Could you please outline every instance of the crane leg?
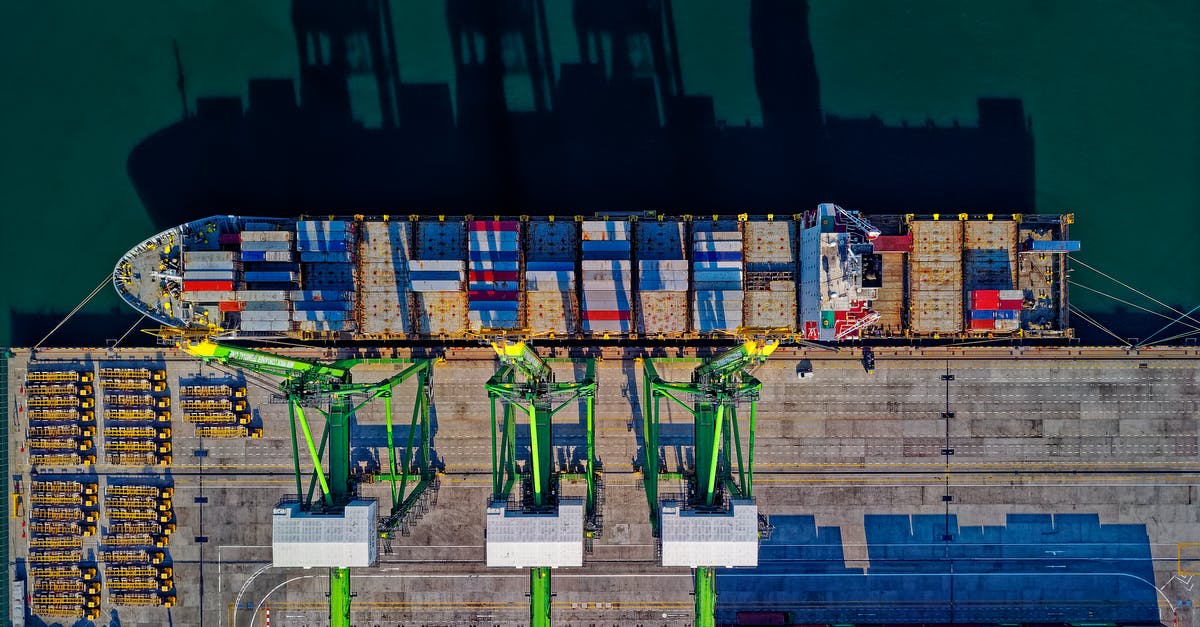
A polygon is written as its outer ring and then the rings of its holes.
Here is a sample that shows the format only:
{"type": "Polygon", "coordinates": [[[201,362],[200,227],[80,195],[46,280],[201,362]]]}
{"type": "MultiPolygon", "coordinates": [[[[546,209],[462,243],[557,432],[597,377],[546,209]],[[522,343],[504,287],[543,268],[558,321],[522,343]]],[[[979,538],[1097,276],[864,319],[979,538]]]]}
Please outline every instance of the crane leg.
{"type": "Polygon", "coordinates": [[[530,572],[530,627],[549,627],[551,623],[550,619],[551,611],[551,575],[550,568],[532,568],[530,572]]]}
{"type": "Polygon", "coordinates": [[[710,567],[696,568],[694,574],[695,620],[695,627],[714,627],[716,623],[715,618],[716,593],[715,586],[715,569],[710,567]]]}
{"type": "Polygon", "coordinates": [[[329,593],[330,605],[330,627],[350,627],[350,602],[351,598],[350,587],[350,572],[348,568],[330,568],[330,589],[329,593]]]}

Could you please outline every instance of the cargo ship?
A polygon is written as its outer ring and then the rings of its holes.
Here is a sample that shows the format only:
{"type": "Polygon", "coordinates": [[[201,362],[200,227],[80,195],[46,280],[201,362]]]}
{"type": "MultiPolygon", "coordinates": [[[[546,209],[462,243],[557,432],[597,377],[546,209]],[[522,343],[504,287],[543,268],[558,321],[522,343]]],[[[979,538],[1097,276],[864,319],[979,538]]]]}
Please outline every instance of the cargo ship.
{"type": "Polygon", "coordinates": [[[762,335],[829,343],[910,338],[955,341],[965,338],[1068,338],[1066,256],[1080,248],[1068,235],[1072,215],[915,214],[867,217],[828,202],[800,213],[752,215],[609,215],[556,217],[338,216],[286,218],[217,216],[181,224],[150,237],[121,257],[113,272],[114,287],[128,304],[163,325],[223,338],[351,341],[474,340],[499,336],[565,339],[696,339],[762,335]]]}

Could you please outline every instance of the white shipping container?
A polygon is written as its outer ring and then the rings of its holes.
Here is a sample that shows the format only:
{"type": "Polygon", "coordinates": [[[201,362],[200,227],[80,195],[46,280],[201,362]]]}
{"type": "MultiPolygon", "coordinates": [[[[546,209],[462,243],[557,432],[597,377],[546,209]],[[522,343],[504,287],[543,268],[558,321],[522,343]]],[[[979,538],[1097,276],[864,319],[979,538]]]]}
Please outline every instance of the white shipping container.
{"type": "Polygon", "coordinates": [[[644,271],[657,271],[661,272],[672,271],[681,271],[686,272],[689,267],[689,261],[685,259],[673,259],[671,260],[645,260],[639,261],[639,267],[644,271]]]}
{"type": "Polygon", "coordinates": [[[625,240],[629,239],[629,223],[622,221],[586,221],[581,223],[582,240],[625,240]]]}
{"type": "Polygon", "coordinates": [[[251,301],[282,301],[286,300],[288,292],[280,290],[243,290],[238,292],[238,300],[251,301]]]}
{"type": "Polygon", "coordinates": [[[291,322],[286,320],[282,321],[266,320],[262,321],[254,320],[243,321],[239,328],[244,332],[282,332],[289,331],[291,327],[291,322]]]}
{"type": "Polygon", "coordinates": [[[233,251],[185,251],[183,254],[183,259],[185,266],[190,262],[203,262],[234,261],[234,255],[233,251]]]}
{"type": "Polygon", "coordinates": [[[526,277],[527,281],[573,281],[576,274],[572,271],[526,271],[526,277]]]}
{"type": "Polygon", "coordinates": [[[614,292],[619,291],[623,293],[629,293],[632,289],[632,284],[628,281],[615,281],[611,279],[593,280],[585,280],[581,282],[585,292],[593,291],[601,291],[614,292]]]}
{"type": "Polygon", "coordinates": [[[233,270],[188,270],[183,273],[183,280],[188,281],[198,280],[199,281],[231,281],[235,278],[233,270]]]}
{"type": "Polygon", "coordinates": [[[293,260],[293,255],[292,251],[264,251],[264,261],[271,262],[289,262],[293,260]]]}
{"type": "Polygon", "coordinates": [[[716,232],[706,231],[695,231],[693,234],[693,241],[697,242],[704,241],[741,241],[742,237],[741,233],[737,231],[720,231],[716,232]]]}
{"type": "Polygon", "coordinates": [[[188,291],[183,293],[184,300],[196,303],[215,303],[225,301],[232,301],[236,299],[235,292],[231,291],[188,291]]]}
{"type": "Polygon", "coordinates": [[[287,311],[254,311],[246,310],[241,313],[241,318],[243,321],[256,320],[287,320],[291,318],[291,313],[287,311]]]}
{"type": "Polygon", "coordinates": [[[643,270],[640,274],[639,278],[642,282],[651,281],[687,281],[690,275],[689,271],[667,271],[643,270]]]}
{"type": "Polygon", "coordinates": [[[631,272],[624,271],[617,273],[601,271],[585,271],[580,278],[583,282],[596,281],[620,282],[625,285],[631,284],[632,276],[631,272]]]}
{"type": "Polygon", "coordinates": [[[284,242],[291,242],[294,237],[293,232],[283,231],[267,231],[242,231],[240,238],[242,242],[263,242],[267,241],[284,242]]]}
{"type": "Polygon", "coordinates": [[[699,272],[711,270],[728,269],[734,269],[739,270],[744,267],[742,261],[706,261],[704,262],[696,262],[694,265],[695,270],[699,272]]]}
{"type": "Polygon", "coordinates": [[[716,252],[742,252],[742,245],[741,241],[698,241],[693,244],[693,251],[716,252]]]}
{"type": "Polygon", "coordinates": [[[407,263],[409,271],[452,271],[461,272],[465,271],[465,262],[461,260],[409,260],[407,263]]]}
{"type": "Polygon", "coordinates": [[[462,291],[463,282],[459,281],[411,281],[411,290],[415,292],[458,292],[462,291]]]}
{"type": "Polygon", "coordinates": [[[190,270],[225,270],[230,271],[234,270],[234,261],[193,261],[184,263],[184,267],[185,271],[190,270]]]}
{"type": "Polygon", "coordinates": [[[1019,289],[1014,290],[999,290],[999,300],[1024,300],[1024,291],[1019,289]]]}
{"type": "Polygon", "coordinates": [[[591,271],[618,272],[628,272],[632,270],[632,262],[628,260],[583,260],[581,263],[581,269],[585,272],[591,271]]]}

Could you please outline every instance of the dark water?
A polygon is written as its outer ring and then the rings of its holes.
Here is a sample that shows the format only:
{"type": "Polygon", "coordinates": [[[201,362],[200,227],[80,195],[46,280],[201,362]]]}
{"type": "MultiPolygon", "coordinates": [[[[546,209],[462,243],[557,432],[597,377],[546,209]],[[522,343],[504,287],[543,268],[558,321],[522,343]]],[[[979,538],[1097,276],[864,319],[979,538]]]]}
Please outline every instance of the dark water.
{"type": "MultiPolygon", "coordinates": [[[[1075,212],[1073,235],[1085,243],[1080,259],[1164,301],[1191,308],[1200,293],[1200,280],[1192,270],[1200,259],[1193,240],[1200,224],[1200,122],[1200,5],[1189,1],[1134,3],[1084,1],[967,3],[892,1],[812,2],[807,21],[822,112],[846,118],[879,117],[886,126],[976,126],[978,97],[1018,97],[1033,124],[1033,202],[1040,213],[1075,212]]],[[[133,2],[104,7],[80,3],[5,3],[0,10],[6,29],[0,103],[4,147],[0,152],[0,208],[4,216],[3,266],[6,270],[0,310],[24,313],[0,324],[0,343],[31,344],[92,289],[124,250],[155,230],[125,170],[132,148],[183,115],[172,42],[177,40],[186,79],[186,106],[194,112],[196,96],[228,95],[246,98],[250,78],[296,78],[300,69],[288,2],[204,4],[133,2]]],[[[675,1],[674,16],[684,93],[711,96],[713,117],[729,126],[762,126],[769,107],[756,87],[749,4],[711,0],[675,1]]],[[[445,2],[392,2],[398,76],[406,83],[446,83],[453,96],[457,86],[445,2]]],[[[63,342],[98,343],[121,334],[131,321],[107,315],[118,299],[107,288],[84,312],[94,314],[55,338],[63,342]]],[[[547,46],[555,66],[580,60],[570,1],[546,0],[547,46]]],[[[518,79],[504,84],[509,109],[533,111],[537,99],[518,79]]],[[[1087,312],[1111,312],[1109,300],[1075,288],[1071,301],[1087,312]]],[[[1146,336],[1157,319],[1115,315],[1123,334],[1146,336]]],[[[1121,288],[1081,267],[1072,279],[1115,295],[1121,288]]],[[[379,111],[356,109],[356,117],[367,126],[379,125],[379,111]]],[[[1146,298],[1126,291],[1118,294],[1135,305],[1151,305],[1146,298]]],[[[864,146],[863,164],[881,161],[864,146]]]]}

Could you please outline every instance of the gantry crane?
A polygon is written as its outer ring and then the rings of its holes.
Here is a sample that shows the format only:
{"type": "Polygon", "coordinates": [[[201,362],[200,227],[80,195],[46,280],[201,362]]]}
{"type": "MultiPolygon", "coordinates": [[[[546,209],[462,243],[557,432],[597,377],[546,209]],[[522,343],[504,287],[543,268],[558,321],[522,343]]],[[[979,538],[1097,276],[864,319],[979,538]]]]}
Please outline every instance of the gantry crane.
{"type": "Polygon", "coordinates": [[[600,473],[595,455],[594,396],[596,387],[594,360],[545,360],[526,343],[503,340],[491,343],[502,365],[486,384],[491,404],[493,491],[488,520],[488,566],[530,567],[530,626],[539,627],[550,625],[551,567],[581,565],[583,541],[599,532],[598,494],[600,473]],[[583,508],[568,506],[568,500],[560,498],[559,483],[561,478],[578,477],[578,473],[556,472],[553,453],[552,418],[557,412],[581,399],[585,405],[586,451],[583,472],[587,487],[583,508]],[[528,415],[530,454],[522,473],[517,466],[516,418],[518,413],[528,415]],[[554,380],[552,361],[583,363],[585,375],[577,382],[561,383],[554,380]],[[571,520],[568,511],[581,513],[582,532],[572,546],[571,539],[555,532],[571,525],[538,525],[546,521],[571,520]],[[518,479],[522,482],[521,497],[514,507],[509,505],[510,495],[518,479]],[[501,420],[497,420],[497,400],[502,406],[501,420]],[[552,545],[563,550],[555,552],[544,548],[552,545]],[[522,535],[521,539],[511,538],[514,530],[522,535]]]}
{"type": "MultiPolygon", "coordinates": [[[[390,471],[378,475],[391,483],[391,509],[378,524],[377,533],[386,541],[430,488],[436,487],[437,473],[431,462],[429,417],[432,398],[432,369],[435,359],[345,359],[326,364],[216,343],[209,340],[190,341],[185,339],[177,344],[186,352],[207,362],[215,362],[267,375],[282,377],[279,388],[289,407],[289,420],[297,493],[302,511],[313,515],[336,514],[357,496],[360,477],[353,472],[350,450],[350,425],[355,412],[379,397],[384,400],[390,471]],[[393,436],[392,390],[415,376],[418,384],[407,445],[401,454],[399,464],[393,436]],[[379,382],[363,384],[352,383],[351,369],[358,364],[402,364],[399,372],[379,382]],[[304,491],[296,427],[298,422],[314,468],[308,489],[304,491]],[[315,442],[304,408],[314,409],[326,417],[319,446],[315,442]],[[314,492],[319,483],[320,495],[314,499],[314,492]],[[409,491],[409,479],[417,481],[409,491]],[[323,458],[327,458],[328,470],[324,469],[323,458]],[[413,442],[419,432],[420,442],[413,442]]],[[[330,626],[348,627],[350,623],[350,574],[349,567],[330,565],[330,626]]]]}
{"type": "MultiPolygon", "coordinates": [[[[779,346],[778,340],[750,340],[694,368],[690,383],[664,381],[655,367],[655,359],[644,359],[644,392],[643,417],[644,459],[642,470],[654,534],[661,540],[664,566],[685,565],[693,567],[696,627],[715,625],[715,566],[757,565],[758,516],[753,500],[753,460],[757,403],[762,384],[748,371],[766,360],[779,346]],[[687,494],[681,502],[669,501],[659,502],[658,481],[673,476],[661,471],[658,450],[660,400],[664,398],[679,405],[694,417],[694,469],[673,477],[687,480],[687,494]],[[748,445],[744,459],[737,411],[740,402],[749,402],[748,445]],[[736,457],[736,474],[731,462],[736,457]]],[[[692,361],[685,359],[662,359],[669,362],[692,361]]]]}

